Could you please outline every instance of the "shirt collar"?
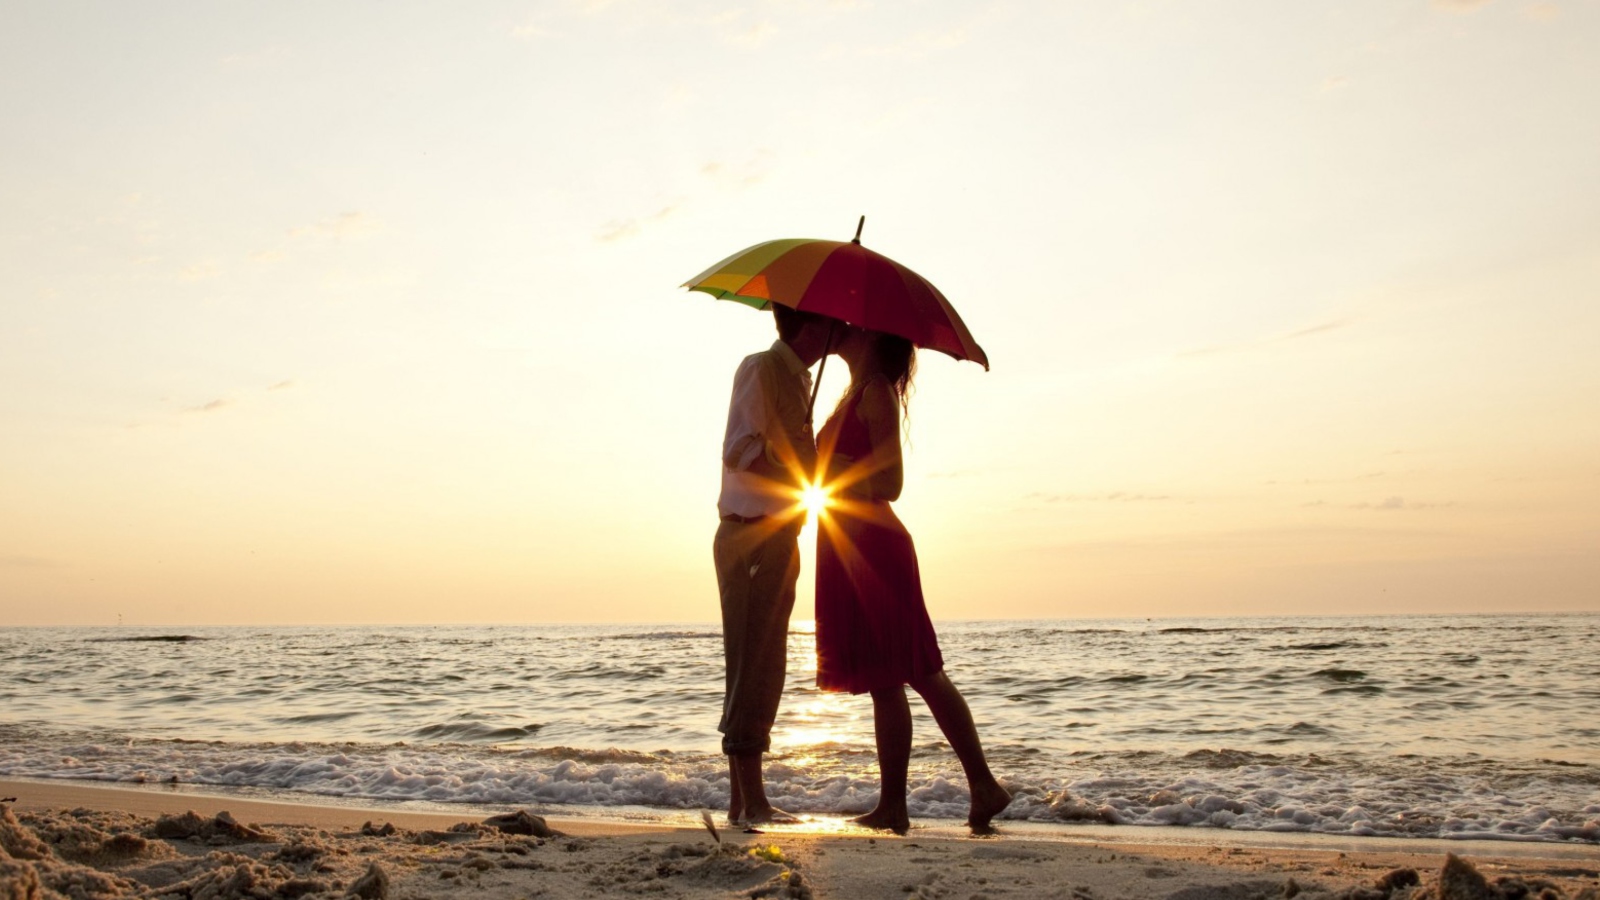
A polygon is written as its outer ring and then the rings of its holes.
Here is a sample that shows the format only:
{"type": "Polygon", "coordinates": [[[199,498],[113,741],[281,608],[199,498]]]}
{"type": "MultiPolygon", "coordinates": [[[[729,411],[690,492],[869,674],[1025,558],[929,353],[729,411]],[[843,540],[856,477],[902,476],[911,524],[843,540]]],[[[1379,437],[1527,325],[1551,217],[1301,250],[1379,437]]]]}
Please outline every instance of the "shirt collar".
{"type": "Polygon", "coordinates": [[[808,379],[810,373],[808,369],[789,345],[780,339],[773,343],[771,348],[784,362],[794,376],[808,379]]]}

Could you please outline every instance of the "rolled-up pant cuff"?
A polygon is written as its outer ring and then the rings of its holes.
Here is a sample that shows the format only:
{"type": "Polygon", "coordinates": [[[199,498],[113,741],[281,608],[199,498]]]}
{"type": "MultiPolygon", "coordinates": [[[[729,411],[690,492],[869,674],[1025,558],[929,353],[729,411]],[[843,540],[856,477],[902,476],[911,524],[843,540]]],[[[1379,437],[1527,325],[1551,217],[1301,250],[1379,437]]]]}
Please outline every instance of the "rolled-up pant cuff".
{"type": "Polygon", "coordinates": [[[764,740],[730,740],[724,736],[722,743],[722,750],[725,755],[740,755],[763,754],[770,751],[770,737],[764,740]]]}

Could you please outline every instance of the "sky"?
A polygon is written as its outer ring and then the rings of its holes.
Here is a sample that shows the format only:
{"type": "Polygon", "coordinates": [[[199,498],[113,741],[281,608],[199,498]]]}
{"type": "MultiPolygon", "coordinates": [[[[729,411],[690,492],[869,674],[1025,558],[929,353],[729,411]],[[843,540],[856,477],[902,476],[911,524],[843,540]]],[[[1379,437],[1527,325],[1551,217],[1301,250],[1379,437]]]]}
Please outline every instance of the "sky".
{"type": "MultiPolygon", "coordinates": [[[[847,240],[864,214],[863,242],[938,284],[988,353],[993,370],[924,353],[910,412],[902,515],[915,537],[934,619],[1600,611],[1600,1],[1368,0],[1322,3],[551,0],[462,4],[6,2],[0,12],[0,625],[640,622],[715,621],[712,553],[720,444],[734,367],[774,338],[770,317],[678,286],[739,248],[781,236],[847,240]]],[[[824,410],[848,380],[837,360],[821,377],[824,410]]],[[[795,616],[811,615],[809,548],[795,616]]]]}

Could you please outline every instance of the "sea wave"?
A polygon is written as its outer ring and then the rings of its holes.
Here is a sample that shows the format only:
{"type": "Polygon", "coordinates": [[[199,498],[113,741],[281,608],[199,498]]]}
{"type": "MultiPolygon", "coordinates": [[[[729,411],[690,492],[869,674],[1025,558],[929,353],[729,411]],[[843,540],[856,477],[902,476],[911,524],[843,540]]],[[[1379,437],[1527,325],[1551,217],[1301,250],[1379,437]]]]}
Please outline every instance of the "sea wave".
{"type": "Polygon", "coordinates": [[[666,641],[722,639],[721,631],[700,630],[696,631],[674,630],[655,630],[643,632],[619,634],[606,636],[606,640],[666,641]]]}
{"type": "MultiPolygon", "coordinates": [[[[1457,758],[1367,758],[1353,754],[1333,757],[1222,749],[1187,752],[1131,751],[1086,754],[1046,773],[1029,772],[1030,748],[1004,745],[991,755],[1015,799],[1000,819],[1062,824],[1086,821],[1132,826],[1160,825],[1355,835],[1600,843],[1600,770],[1587,765],[1457,758]]],[[[729,787],[724,757],[707,753],[560,747],[504,749],[464,743],[394,744],[243,743],[142,740],[115,733],[58,732],[0,725],[0,776],[135,783],[173,783],[366,800],[605,809],[625,806],[663,811],[726,807],[729,787]]],[[[766,786],[775,803],[798,813],[846,817],[868,811],[878,799],[871,754],[853,746],[823,744],[769,757],[766,786]]],[[[934,741],[915,747],[909,807],[920,819],[961,819],[968,812],[966,788],[945,745],[934,741]]]]}
{"type": "MultiPolygon", "coordinates": [[[[1053,823],[1093,821],[1343,833],[1587,840],[1600,798],[1600,732],[1585,712],[1600,700],[1592,649],[1600,635],[1600,615],[982,622],[940,623],[940,646],[983,734],[993,767],[1019,796],[1006,816],[1053,823]]],[[[725,691],[719,632],[713,625],[630,625],[164,629],[0,629],[0,775],[202,784],[229,789],[383,799],[663,810],[725,803],[727,786],[717,724],[725,691]]],[[[815,636],[799,620],[788,641],[788,682],[773,733],[772,786],[784,805],[815,814],[844,815],[869,807],[876,796],[871,700],[817,691],[815,636]]],[[[963,818],[965,794],[960,772],[924,704],[912,702],[918,745],[912,757],[913,810],[918,816],[963,818]]]]}
{"type": "Polygon", "coordinates": [[[157,634],[120,637],[111,637],[89,638],[88,641],[94,643],[183,643],[206,640],[204,637],[186,634],[157,634]]]}

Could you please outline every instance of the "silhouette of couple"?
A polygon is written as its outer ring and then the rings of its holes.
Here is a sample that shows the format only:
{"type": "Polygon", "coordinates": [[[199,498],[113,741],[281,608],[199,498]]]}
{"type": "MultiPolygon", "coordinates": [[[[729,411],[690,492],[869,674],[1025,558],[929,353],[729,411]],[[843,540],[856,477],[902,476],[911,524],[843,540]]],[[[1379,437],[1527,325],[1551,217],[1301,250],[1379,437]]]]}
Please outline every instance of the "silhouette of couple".
{"type": "Polygon", "coordinates": [[[968,825],[983,833],[1012,799],[990,771],[967,703],[948,677],[925,604],[912,539],[889,506],[902,491],[901,423],[915,366],[915,347],[906,339],[772,304],[779,339],[768,349],[745,357],[736,372],[723,448],[718,528],[713,547],[721,603],[727,686],[719,729],[730,772],[729,821],[737,825],[797,822],[796,818],[770,804],[761,771],[785,680],[787,635],[799,572],[798,538],[805,518],[796,501],[802,485],[816,477],[833,495],[831,509],[819,518],[816,576],[817,679],[820,690],[871,694],[881,781],[877,807],[853,822],[902,834],[908,830],[907,779],[913,722],[904,688],[910,685],[925,701],[965,771],[972,795],[968,825]],[[830,351],[850,366],[851,386],[814,440],[809,419],[810,367],[830,351]]]}

